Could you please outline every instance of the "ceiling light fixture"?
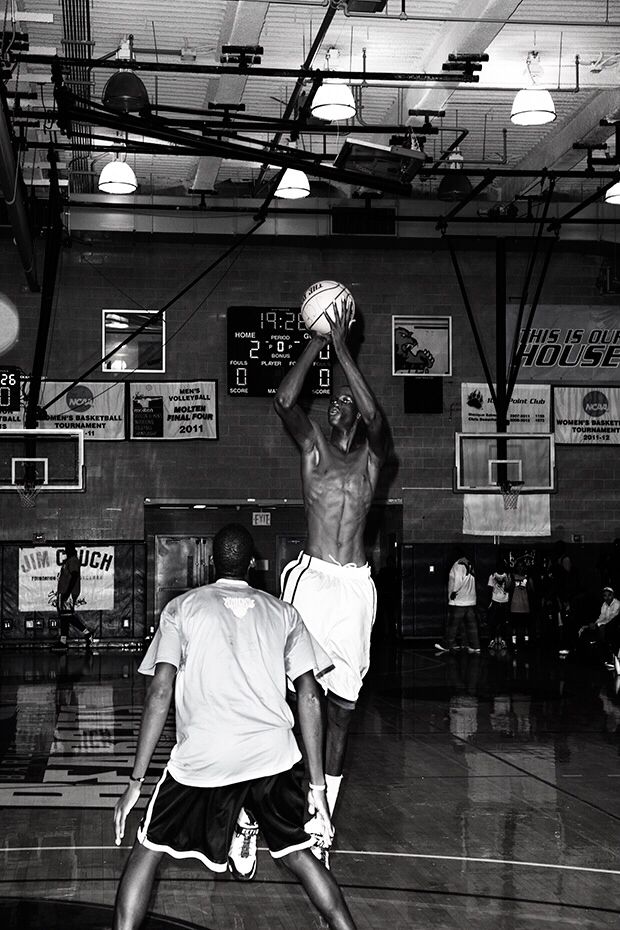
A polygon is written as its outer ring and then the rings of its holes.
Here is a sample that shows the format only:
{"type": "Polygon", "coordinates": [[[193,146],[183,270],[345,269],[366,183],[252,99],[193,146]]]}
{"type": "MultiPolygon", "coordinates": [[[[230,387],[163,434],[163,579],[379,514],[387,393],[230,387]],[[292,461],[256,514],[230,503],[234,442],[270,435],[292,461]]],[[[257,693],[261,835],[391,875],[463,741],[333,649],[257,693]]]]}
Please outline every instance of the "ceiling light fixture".
{"type": "Polygon", "coordinates": [[[104,166],[100,174],[98,182],[98,187],[99,191],[109,194],[118,194],[125,195],[134,193],[138,186],[136,176],[132,168],[125,162],[115,159],[104,166]]]}
{"type": "Polygon", "coordinates": [[[543,77],[543,71],[540,61],[539,53],[531,50],[528,54],[526,61],[526,70],[532,86],[518,90],[514,100],[511,113],[511,121],[517,125],[527,126],[542,125],[554,121],[556,117],[555,105],[549,91],[541,87],[535,85],[543,77]]]}
{"type": "Polygon", "coordinates": [[[310,195],[310,185],[307,175],[302,171],[297,169],[289,168],[285,170],[273,196],[284,199],[301,199],[310,195]]]}
{"type": "Polygon", "coordinates": [[[614,184],[606,191],[605,196],[605,202],[611,205],[620,206],[620,180],[614,184]]]}
{"type": "Polygon", "coordinates": [[[443,201],[458,201],[470,195],[472,189],[471,184],[467,175],[463,170],[463,165],[464,159],[459,149],[455,149],[449,155],[447,160],[449,168],[454,169],[442,176],[437,191],[437,198],[443,201]]]}
{"type": "MultiPolygon", "coordinates": [[[[123,113],[139,112],[149,106],[148,93],[142,80],[131,69],[120,69],[111,76],[105,85],[102,97],[102,104],[116,112],[123,113]]],[[[123,40],[117,54],[117,59],[124,60],[130,63],[135,60],[133,52],[133,36],[130,35],[127,39],[123,40]]]]}
{"type": "MultiPolygon", "coordinates": [[[[356,107],[351,87],[342,81],[330,80],[325,80],[319,87],[314,96],[311,106],[311,112],[314,117],[331,122],[348,120],[356,115],[356,107]]],[[[336,68],[339,57],[339,52],[337,48],[333,47],[328,49],[326,56],[326,66],[327,72],[336,68]]]]}

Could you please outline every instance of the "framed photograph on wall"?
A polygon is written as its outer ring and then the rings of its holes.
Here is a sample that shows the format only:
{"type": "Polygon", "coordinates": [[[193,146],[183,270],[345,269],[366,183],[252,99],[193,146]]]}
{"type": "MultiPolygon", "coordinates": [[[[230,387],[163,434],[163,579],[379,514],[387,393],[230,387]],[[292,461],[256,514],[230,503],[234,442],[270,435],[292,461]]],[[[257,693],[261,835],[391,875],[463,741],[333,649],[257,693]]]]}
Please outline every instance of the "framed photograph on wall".
{"type": "Polygon", "coordinates": [[[430,316],[408,315],[406,316],[392,316],[392,372],[393,376],[434,377],[452,376],[452,351],[451,316],[430,316]]]}

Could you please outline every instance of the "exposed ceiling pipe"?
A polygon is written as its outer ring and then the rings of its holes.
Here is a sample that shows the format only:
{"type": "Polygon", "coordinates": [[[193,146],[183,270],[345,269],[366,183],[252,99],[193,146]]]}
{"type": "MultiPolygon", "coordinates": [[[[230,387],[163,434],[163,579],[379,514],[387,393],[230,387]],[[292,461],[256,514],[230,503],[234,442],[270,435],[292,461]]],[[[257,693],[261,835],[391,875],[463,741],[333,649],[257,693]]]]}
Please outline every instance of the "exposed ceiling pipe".
{"type": "Polygon", "coordinates": [[[26,193],[21,170],[16,160],[10,128],[9,111],[3,82],[0,80],[0,186],[3,190],[8,215],[13,230],[15,243],[18,250],[29,288],[33,293],[40,290],[37,278],[35,257],[26,201],[26,193]]]}
{"type": "Polygon", "coordinates": [[[402,22],[417,22],[471,24],[485,24],[521,27],[525,26],[540,27],[579,28],[620,28],[620,22],[612,22],[606,19],[599,22],[590,20],[567,20],[534,18],[530,19],[524,18],[507,19],[502,17],[443,15],[439,14],[433,15],[421,13],[407,13],[404,2],[399,13],[391,14],[387,12],[380,14],[364,12],[348,12],[345,7],[344,14],[349,19],[372,19],[376,22],[386,20],[398,20],[402,22]]]}

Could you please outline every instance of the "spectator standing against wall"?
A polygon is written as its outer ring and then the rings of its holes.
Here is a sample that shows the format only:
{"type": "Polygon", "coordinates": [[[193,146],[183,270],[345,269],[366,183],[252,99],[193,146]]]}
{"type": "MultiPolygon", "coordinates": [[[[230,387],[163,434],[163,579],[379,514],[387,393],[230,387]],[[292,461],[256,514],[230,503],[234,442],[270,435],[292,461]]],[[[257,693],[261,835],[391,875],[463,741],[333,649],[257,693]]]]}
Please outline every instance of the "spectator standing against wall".
{"type": "Polygon", "coordinates": [[[514,648],[519,649],[529,645],[532,635],[532,620],[534,587],[532,579],[529,573],[525,559],[521,558],[516,561],[510,577],[510,614],[511,640],[514,648]]]}
{"type": "Polygon", "coordinates": [[[461,557],[451,566],[448,582],[448,612],[444,645],[436,644],[437,648],[443,652],[456,652],[460,648],[466,649],[470,653],[480,653],[478,625],[476,611],[476,583],[472,565],[468,557],[461,557]]]}
{"type": "Polygon", "coordinates": [[[487,614],[487,619],[490,635],[489,650],[499,653],[508,647],[506,641],[509,617],[509,598],[510,579],[505,558],[500,556],[497,560],[495,570],[490,576],[488,582],[491,598],[487,614]]]}

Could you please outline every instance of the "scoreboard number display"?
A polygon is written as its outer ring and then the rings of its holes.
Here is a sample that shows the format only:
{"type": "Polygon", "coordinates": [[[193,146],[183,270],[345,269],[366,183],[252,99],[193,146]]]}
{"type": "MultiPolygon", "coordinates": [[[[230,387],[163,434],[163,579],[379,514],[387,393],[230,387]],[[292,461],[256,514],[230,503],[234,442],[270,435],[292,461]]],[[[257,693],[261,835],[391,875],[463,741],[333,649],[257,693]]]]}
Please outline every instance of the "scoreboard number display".
{"type": "MultiPolygon", "coordinates": [[[[232,396],[267,397],[275,394],[284,376],[299,357],[311,338],[311,334],[306,327],[297,308],[232,306],[227,309],[227,350],[228,394],[232,396]]],[[[312,367],[305,382],[305,389],[313,396],[329,396],[331,389],[331,344],[326,343],[312,367]]]]}
{"type": "Polygon", "coordinates": [[[21,371],[16,367],[0,367],[0,412],[19,412],[21,408],[20,387],[20,381],[21,371]]]}

